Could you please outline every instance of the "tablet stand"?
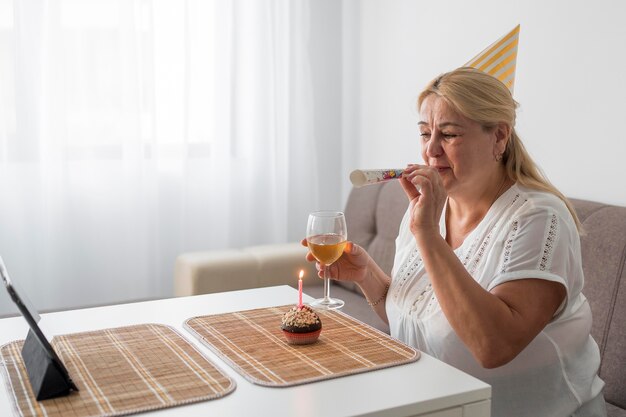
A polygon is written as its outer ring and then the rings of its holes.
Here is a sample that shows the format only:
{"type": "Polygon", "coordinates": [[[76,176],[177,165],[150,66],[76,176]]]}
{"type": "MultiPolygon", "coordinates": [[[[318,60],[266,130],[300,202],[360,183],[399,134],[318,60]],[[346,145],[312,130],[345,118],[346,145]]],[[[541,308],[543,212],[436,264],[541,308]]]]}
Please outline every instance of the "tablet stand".
{"type": "Polygon", "coordinates": [[[72,381],[64,375],[56,361],[49,356],[39,341],[31,330],[29,330],[21,352],[30,382],[35,395],[38,401],[68,395],[71,390],[76,390],[76,387],[72,381]]]}

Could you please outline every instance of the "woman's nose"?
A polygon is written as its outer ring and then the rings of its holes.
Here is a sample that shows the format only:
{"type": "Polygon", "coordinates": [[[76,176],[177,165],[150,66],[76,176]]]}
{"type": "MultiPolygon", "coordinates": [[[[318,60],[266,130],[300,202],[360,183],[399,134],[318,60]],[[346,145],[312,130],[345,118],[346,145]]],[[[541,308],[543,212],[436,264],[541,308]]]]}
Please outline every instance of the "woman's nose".
{"type": "Polygon", "coordinates": [[[426,151],[426,155],[429,157],[434,158],[439,157],[443,153],[443,149],[441,145],[441,138],[437,135],[433,135],[430,141],[428,141],[426,151]]]}

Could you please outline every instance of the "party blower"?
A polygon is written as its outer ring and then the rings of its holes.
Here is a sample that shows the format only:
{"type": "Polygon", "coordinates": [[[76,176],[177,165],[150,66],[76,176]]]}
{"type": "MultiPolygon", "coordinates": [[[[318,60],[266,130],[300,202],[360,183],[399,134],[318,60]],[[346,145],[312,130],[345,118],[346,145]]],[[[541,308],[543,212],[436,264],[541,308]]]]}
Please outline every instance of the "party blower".
{"type": "Polygon", "coordinates": [[[405,169],[370,169],[366,170],[355,170],[350,173],[350,180],[355,187],[359,187],[363,186],[400,178],[404,170],[405,169]]]}

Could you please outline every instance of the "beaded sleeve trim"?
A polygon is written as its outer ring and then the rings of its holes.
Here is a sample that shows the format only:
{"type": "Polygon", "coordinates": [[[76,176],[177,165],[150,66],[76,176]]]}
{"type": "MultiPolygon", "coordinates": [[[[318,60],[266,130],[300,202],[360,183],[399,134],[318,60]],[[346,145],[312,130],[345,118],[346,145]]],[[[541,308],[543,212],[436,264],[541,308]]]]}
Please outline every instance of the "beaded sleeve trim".
{"type": "Polygon", "coordinates": [[[552,263],[552,255],[557,233],[557,228],[558,224],[556,215],[552,214],[545,241],[542,255],[539,267],[539,271],[544,271],[547,269],[549,269],[552,263]]]}
{"type": "Polygon", "coordinates": [[[506,272],[510,258],[511,252],[512,244],[515,239],[518,230],[519,224],[518,220],[514,220],[512,223],[512,227],[507,240],[505,244],[504,250],[503,261],[501,269],[501,273],[506,272]]]}
{"type": "Polygon", "coordinates": [[[485,251],[490,241],[496,226],[494,226],[489,232],[485,238],[482,242],[471,264],[466,268],[469,274],[473,276],[485,253],[485,251]]]}

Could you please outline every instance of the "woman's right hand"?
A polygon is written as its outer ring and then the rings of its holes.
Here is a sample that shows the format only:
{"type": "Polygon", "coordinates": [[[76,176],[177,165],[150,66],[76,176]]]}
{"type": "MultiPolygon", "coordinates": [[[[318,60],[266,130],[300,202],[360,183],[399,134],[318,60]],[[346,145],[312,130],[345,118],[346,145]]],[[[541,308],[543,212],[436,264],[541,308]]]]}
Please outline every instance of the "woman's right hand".
{"type": "Polygon", "coordinates": [[[440,175],[435,168],[429,166],[416,164],[409,164],[403,173],[400,182],[409,200],[409,208],[411,215],[410,230],[415,237],[424,232],[439,234],[439,228],[440,220],[446,201],[447,193],[440,175]]]}
{"type": "MultiPolygon", "coordinates": [[[[367,252],[360,246],[350,241],[348,241],[340,258],[328,267],[328,274],[331,279],[343,281],[351,281],[357,283],[364,281],[367,275],[369,263],[371,258],[367,252]]],[[[307,261],[312,262],[316,262],[316,266],[319,278],[324,278],[324,270],[327,266],[319,263],[309,250],[306,256],[307,261]]],[[[308,248],[307,240],[302,238],[301,244],[308,248]]]]}

